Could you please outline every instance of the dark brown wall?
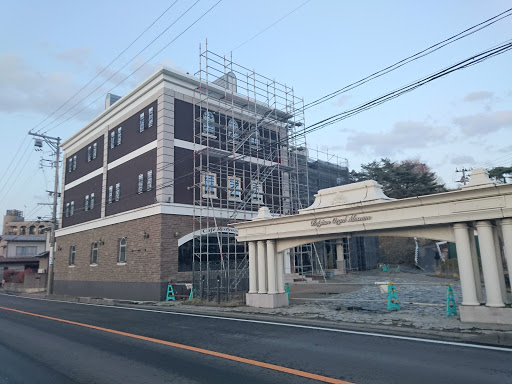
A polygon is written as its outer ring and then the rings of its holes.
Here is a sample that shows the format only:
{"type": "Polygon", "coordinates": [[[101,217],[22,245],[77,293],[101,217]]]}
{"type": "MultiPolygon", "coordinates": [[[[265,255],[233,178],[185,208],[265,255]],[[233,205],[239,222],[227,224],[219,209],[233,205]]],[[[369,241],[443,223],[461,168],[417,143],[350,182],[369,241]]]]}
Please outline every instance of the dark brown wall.
{"type": "Polygon", "coordinates": [[[157,150],[156,148],[139,156],[108,171],[107,175],[106,196],[106,216],[149,205],[155,203],[156,191],[156,160],[157,150]],[[113,186],[114,190],[113,195],[115,200],[115,187],[116,183],[120,183],[120,200],[116,202],[108,203],[108,196],[109,186],[113,186]],[[153,170],[152,183],[152,191],[146,191],[147,179],[147,171],[153,170]],[[138,193],[138,175],[143,173],[144,177],[143,193],[138,193]]]}
{"type": "Polygon", "coordinates": [[[99,175],[64,192],[63,205],[62,227],[65,227],[100,218],[101,216],[102,181],[103,175],[99,175]],[[90,194],[94,192],[95,198],[94,208],[92,210],[84,211],[85,200],[85,196],[90,194]],[[74,215],[69,217],[65,217],[66,207],[66,203],[70,202],[74,200],[74,215]]]}
{"type": "Polygon", "coordinates": [[[174,174],[174,194],[176,203],[187,204],[193,204],[193,189],[191,188],[193,185],[193,151],[177,147],[175,147],[174,150],[175,157],[174,174]]]}
{"type": "Polygon", "coordinates": [[[139,111],[113,128],[108,133],[108,161],[109,163],[116,160],[157,139],[157,101],[155,101],[139,111]],[[110,149],[110,137],[112,131],[115,131],[116,135],[116,144],[117,142],[117,132],[119,127],[122,127],[122,142],[120,145],[116,145],[113,149],[110,149]],[[145,126],[145,130],[142,132],[139,131],[139,117],[142,112],[144,112],[145,126]],[[153,106],[153,126],[148,129],[148,122],[149,108],[153,106]]]}
{"type": "Polygon", "coordinates": [[[65,180],[64,184],[67,184],[78,179],[103,166],[104,135],[102,136],[93,141],[92,141],[79,150],[67,156],[63,163],[66,170],[65,176],[65,180]],[[88,147],[94,145],[92,144],[97,143],[97,157],[89,162],[87,160],[87,155],[88,147]],[[74,155],[77,155],[77,165],[75,171],[68,172],[68,163],[69,159],[72,159],[74,155]]]}
{"type": "Polygon", "coordinates": [[[192,104],[176,99],[175,99],[174,122],[175,138],[191,142],[194,142],[192,128],[193,127],[192,123],[194,118],[193,113],[193,108],[192,104]]]}

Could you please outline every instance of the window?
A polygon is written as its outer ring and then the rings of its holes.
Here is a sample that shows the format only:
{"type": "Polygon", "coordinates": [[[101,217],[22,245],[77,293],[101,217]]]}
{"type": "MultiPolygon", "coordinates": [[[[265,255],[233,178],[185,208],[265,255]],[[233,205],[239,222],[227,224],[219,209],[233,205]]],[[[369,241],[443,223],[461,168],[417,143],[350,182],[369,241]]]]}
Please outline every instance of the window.
{"type": "Polygon", "coordinates": [[[115,131],[112,131],[111,134],[110,148],[113,149],[115,146],[115,131]]]}
{"type": "Polygon", "coordinates": [[[109,186],[109,192],[108,203],[112,203],[113,201],[113,186],[109,186]]]}
{"type": "Polygon", "coordinates": [[[217,197],[216,188],[216,174],[212,173],[204,173],[203,176],[203,197],[217,197]]]}
{"type": "Polygon", "coordinates": [[[92,155],[92,159],[96,159],[97,155],[97,143],[94,143],[93,146],[92,155]]]}
{"type": "Polygon", "coordinates": [[[121,238],[119,244],[119,253],[118,262],[121,263],[126,263],[126,242],[127,244],[126,238],[121,238]]]}
{"type": "Polygon", "coordinates": [[[147,173],[147,186],[146,190],[149,191],[153,190],[152,189],[152,170],[149,170],[147,173]]]}
{"type": "Polygon", "coordinates": [[[90,162],[92,158],[92,146],[89,146],[87,150],[87,162],[90,162]]]}
{"type": "Polygon", "coordinates": [[[122,127],[120,127],[118,128],[117,141],[117,145],[120,145],[122,142],[122,127]]]}
{"type": "Polygon", "coordinates": [[[84,211],[88,211],[89,209],[89,195],[87,195],[85,196],[84,211]]]}
{"type": "Polygon", "coordinates": [[[73,165],[73,161],[72,158],[69,158],[68,161],[68,172],[72,172],[73,168],[72,169],[73,165]]]}
{"type": "Polygon", "coordinates": [[[69,260],[69,264],[70,266],[75,265],[76,247],[77,246],[70,246],[69,260]]]}
{"type": "Polygon", "coordinates": [[[231,119],[230,119],[228,123],[228,138],[236,140],[239,139],[239,135],[238,124],[235,120],[231,119]]]}
{"type": "Polygon", "coordinates": [[[257,181],[252,181],[252,185],[251,190],[252,188],[252,193],[251,197],[253,203],[263,203],[262,184],[261,182],[257,181]]]}
{"type": "Polygon", "coordinates": [[[144,131],[144,112],[140,114],[139,125],[139,131],[142,132],[144,131]]]}
{"type": "Polygon", "coordinates": [[[97,242],[93,242],[92,244],[91,251],[91,259],[90,264],[92,265],[96,265],[98,262],[98,244],[97,242]]]}
{"type": "Polygon", "coordinates": [[[115,201],[119,201],[120,197],[120,183],[117,183],[115,187],[115,201]]]}
{"type": "Polygon", "coordinates": [[[73,216],[74,214],[74,201],[71,201],[70,206],[70,216],[73,216]]]}
{"type": "Polygon", "coordinates": [[[44,225],[40,225],[38,229],[38,233],[41,234],[45,233],[44,232],[45,227],[44,225]]]}
{"type": "Polygon", "coordinates": [[[26,228],[25,226],[21,226],[20,229],[20,235],[25,235],[26,233],[26,228]]]}
{"type": "Polygon", "coordinates": [[[37,253],[37,246],[16,246],[16,256],[22,256],[20,257],[27,256],[35,256],[37,253]]]}
{"type": "Polygon", "coordinates": [[[36,227],[34,226],[30,226],[29,229],[29,235],[35,235],[36,229],[36,227]]]}
{"type": "Polygon", "coordinates": [[[143,174],[139,174],[138,179],[138,192],[139,194],[143,192],[143,174]]]}
{"type": "Polygon", "coordinates": [[[153,126],[153,107],[150,107],[149,109],[148,124],[148,128],[153,126]]]}
{"type": "Polygon", "coordinates": [[[255,131],[255,132],[251,134],[250,139],[250,144],[255,146],[259,146],[260,142],[259,135],[258,131],[255,131]]]}
{"type": "Polygon", "coordinates": [[[66,203],[65,217],[69,217],[70,211],[70,203],[66,203]]]}
{"type": "Polygon", "coordinates": [[[90,199],[90,208],[91,210],[94,209],[94,202],[95,204],[94,197],[95,197],[93,192],[92,194],[91,192],[90,199]]]}
{"type": "Polygon", "coordinates": [[[215,128],[213,124],[215,123],[215,120],[213,112],[207,111],[206,110],[203,114],[203,133],[215,135],[215,128]]]}
{"type": "Polygon", "coordinates": [[[73,170],[76,170],[77,164],[77,155],[74,155],[73,158],[73,170]]]}
{"type": "Polygon", "coordinates": [[[228,200],[241,200],[241,187],[240,178],[234,177],[228,177],[228,200]]]}

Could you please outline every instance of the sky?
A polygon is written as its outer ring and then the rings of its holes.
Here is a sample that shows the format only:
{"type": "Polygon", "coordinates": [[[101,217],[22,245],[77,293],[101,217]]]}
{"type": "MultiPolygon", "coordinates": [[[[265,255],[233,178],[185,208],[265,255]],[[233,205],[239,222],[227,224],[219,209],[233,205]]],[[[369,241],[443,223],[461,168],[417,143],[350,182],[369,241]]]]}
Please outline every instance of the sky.
{"type": "MultiPolygon", "coordinates": [[[[232,55],[235,62],[294,88],[294,93],[309,103],[507,10],[512,4],[504,0],[403,1],[267,0],[206,0],[148,1],[35,1],[3,0],[0,4],[0,14],[5,15],[0,28],[0,210],[21,209],[28,220],[51,216],[51,199],[46,191],[53,190],[54,169],[48,167],[52,152],[48,145],[36,152],[28,130],[34,129],[65,140],[103,111],[106,92],[124,95],[163,65],[194,74],[199,68],[199,46],[207,41],[209,50],[221,55],[232,55]]],[[[456,169],[512,165],[512,50],[477,65],[447,75],[400,97],[308,135],[307,142],[311,154],[325,160],[347,159],[350,169],[359,170],[361,165],[383,158],[399,161],[416,159],[426,163],[451,188],[456,188],[462,175],[456,169]]],[[[512,39],[512,20],[511,16],[399,69],[310,109],[305,112],[306,126],[352,108],[487,49],[512,39]]]]}

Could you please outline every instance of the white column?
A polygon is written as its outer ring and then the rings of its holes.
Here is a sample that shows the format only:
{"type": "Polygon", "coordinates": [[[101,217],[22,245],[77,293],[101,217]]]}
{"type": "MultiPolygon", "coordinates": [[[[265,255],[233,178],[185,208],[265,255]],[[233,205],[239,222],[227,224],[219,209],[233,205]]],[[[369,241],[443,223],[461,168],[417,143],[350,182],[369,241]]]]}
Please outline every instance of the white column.
{"type": "Polygon", "coordinates": [[[479,305],[477,297],[473,268],[473,264],[471,258],[471,254],[468,227],[466,223],[455,223],[453,226],[456,243],[457,254],[462,293],[463,305],[479,305]]]}
{"type": "Polygon", "coordinates": [[[478,232],[483,274],[487,301],[485,306],[494,307],[505,307],[504,306],[499,278],[499,274],[496,257],[496,252],[494,244],[493,231],[492,232],[493,227],[489,221],[477,221],[476,226],[478,232]]]}
{"type": "Polygon", "coordinates": [[[469,237],[471,254],[471,258],[473,266],[474,278],[476,288],[477,298],[480,303],[483,304],[485,303],[483,298],[482,289],[481,285],[482,285],[480,272],[480,268],[478,258],[477,248],[475,238],[474,228],[470,227],[469,230],[469,237]]]}
{"type": "Polygon", "coordinates": [[[343,244],[343,240],[341,239],[337,239],[336,242],[337,263],[337,268],[342,274],[346,274],[346,268],[344,256],[343,244]]]}
{"type": "Polygon", "coordinates": [[[257,261],[258,268],[258,293],[263,294],[267,293],[266,274],[266,266],[267,262],[266,257],[266,241],[257,241],[257,252],[258,262],[257,261]]]}
{"type": "Polygon", "coordinates": [[[258,293],[258,284],[257,261],[257,257],[256,242],[249,242],[249,293],[258,293]]]}
{"type": "Polygon", "coordinates": [[[267,243],[267,272],[268,280],[267,278],[268,288],[268,294],[277,294],[276,267],[275,240],[267,240],[266,245],[267,243]]]}
{"type": "Polygon", "coordinates": [[[505,304],[508,304],[509,302],[507,295],[506,286],[504,277],[503,260],[501,255],[501,251],[498,232],[497,227],[493,226],[492,230],[496,255],[497,264],[498,268],[498,273],[501,291],[503,300],[505,304]]]}
{"type": "Polygon", "coordinates": [[[287,275],[288,274],[292,273],[291,267],[290,254],[290,250],[288,249],[284,251],[283,250],[284,266],[284,271],[287,275]]]}
{"type": "Polygon", "coordinates": [[[285,292],[284,285],[284,267],[283,269],[284,259],[283,252],[278,252],[277,255],[276,264],[277,284],[277,292],[279,293],[283,293],[285,292]]]}
{"type": "Polygon", "coordinates": [[[509,272],[509,277],[512,278],[512,219],[508,218],[501,220],[501,226],[503,235],[504,247],[504,252],[507,265],[507,268],[509,272]]]}

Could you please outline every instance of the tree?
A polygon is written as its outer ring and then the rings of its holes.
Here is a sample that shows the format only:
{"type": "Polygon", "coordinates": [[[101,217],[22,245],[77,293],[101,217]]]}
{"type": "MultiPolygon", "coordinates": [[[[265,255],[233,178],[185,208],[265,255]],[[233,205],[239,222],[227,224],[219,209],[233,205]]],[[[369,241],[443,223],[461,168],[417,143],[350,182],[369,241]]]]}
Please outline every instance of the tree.
{"type": "Polygon", "coordinates": [[[497,183],[503,184],[507,183],[506,179],[508,176],[508,178],[512,177],[512,166],[510,167],[504,167],[498,166],[500,167],[495,167],[488,170],[489,177],[495,181],[497,183]]]}
{"type": "Polygon", "coordinates": [[[446,191],[444,184],[428,166],[418,160],[407,160],[400,162],[393,162],[387,158],[383,158],[379,161],[374,160],[370,163],[361,165],[361,172],[351,171],[350,176],[350,182],[356,182],[370,180],[374,180],[383,186],[383,191],[389,197],[401,199],[402,198],[432,194],[446,191]]]}

